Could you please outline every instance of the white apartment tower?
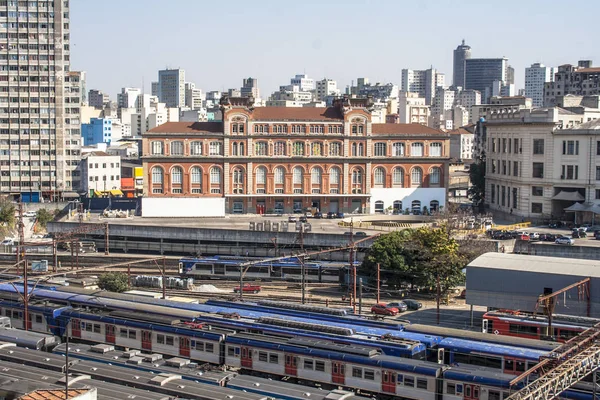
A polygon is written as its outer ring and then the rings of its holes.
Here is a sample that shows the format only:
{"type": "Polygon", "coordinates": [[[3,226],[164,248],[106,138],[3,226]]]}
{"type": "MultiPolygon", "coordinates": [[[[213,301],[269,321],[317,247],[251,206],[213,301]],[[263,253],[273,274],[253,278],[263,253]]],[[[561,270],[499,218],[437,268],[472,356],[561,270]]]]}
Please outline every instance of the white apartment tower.
{"type": "Polygon", "coordinates": [[[182,69],[167,69],[158,71],[158,97],[160,102],[165,103],[167,107],[185,107],[185,71],[182,69]]]}
{"type": "Polygon", "coordinates": [[[73,194],[73,180],[78,178],[73,172],[80,156],[80,108],[82,99],[81,86],[81,72],[70,72],[69,0],[38,0],[37,2],[15,1],[0,1],[0,18],[3,28],[0,32],[0,86],[2,107],[0,111],[0,190],[3,194],[14,194],[26,201],[38,201],[41,196],[58,200],[73,194]]]}
{"type": "Polygon", "coordinates": [[[436,69],[431,68],[426,70],[419,70],[403,69],[401,79],[401,92],[407,92],[418,93],[419,97],[425,98],[426,104],[431,105],[437,87],[445,87],[445,76],[443,73],[439,73],[436,69]]]}
{"type": "Polygon", "coordinates": [[[315,89],[314,82],[315,81],[307,76],[309,75],[303,74],[298,74],[293,78],[291,78],[291,85],[298,86],[300,90],[300,91],[304,92],[307,91],[311,91],[315,89]]]}
{"type": "Polygon", "coordinates": [[[140,88],[128,88],[126,87],[121,89],[121,93],[117,93],[117,103],[119,108],[132,108],[136,107],[137,101],[142,92],[140,88]]]}
{"type": "Polygon", "coordinates": [[[316,95],[315,97],[317,101],[321,101],[325,100],[329,96],[340,96],[340,91],[337,87],[337,83],[335,80],[324,78],[324,79],[316,82],[316,95]]]}
{"type": "Polygon", "coordinates": [[[554,68],[550,67],[547,67],[540,63],[535,63],[525,69],[525,96],[532,99],[533,105],[535,107],[542,107],[544,104],[544,84],[547,82],[554,82],[554,68]]]}

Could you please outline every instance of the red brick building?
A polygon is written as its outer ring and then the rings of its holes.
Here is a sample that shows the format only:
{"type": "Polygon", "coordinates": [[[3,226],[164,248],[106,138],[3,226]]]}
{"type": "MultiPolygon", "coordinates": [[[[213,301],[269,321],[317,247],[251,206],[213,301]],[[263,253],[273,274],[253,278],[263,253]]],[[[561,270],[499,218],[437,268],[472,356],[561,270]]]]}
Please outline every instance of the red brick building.
{"type": "Polygon", "coordinates": [[[224,122],[169,122],[147,132],[143,137],[144,196],[152,197],[225,197],[226,213],[286,213],[313,206],[322,211],[363,212],[380,212],[391,207],[396,210],[434,208],[445,205],[450,146],[448,133],[416,124],[372,124],[367,99],[340,99],[330,108],[250,107],[248,99],[224,97],[221,102],[224,122]]]}

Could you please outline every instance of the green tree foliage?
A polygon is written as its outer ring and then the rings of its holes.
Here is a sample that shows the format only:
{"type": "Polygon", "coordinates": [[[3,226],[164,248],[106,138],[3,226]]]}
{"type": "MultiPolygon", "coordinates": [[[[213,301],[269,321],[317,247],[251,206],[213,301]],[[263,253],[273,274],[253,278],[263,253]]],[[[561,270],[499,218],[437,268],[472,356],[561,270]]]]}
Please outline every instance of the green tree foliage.
{"type": "Polygon", "coordinates": [[[15,215],[15,206],[13,202],[7,197],[2,197],[0,200],[0,223],[4,226],[12,229],[15,225],[16,220],[15,215]]]}
{"type": "Polygon", "coordinates": [[[47,226],[47,223],[53,221],[55,217],[59,210],[57,208],[54,212],[50,212],[46,209],[39,209],[37,213],[37,221],[40,226],[44,228],[47,226]]]}
{"type": "Polygon", "coordinates": [[[469,171],[469,176],[472,186],[468,190],[467,194],[474,204],[476,206],[482,207],[484,203],[485,197],[485,179],[486,163],[484,159],[480,159],[477,163],[472,164],[469,171]]]}
{"type": "Polygon", "coordinates": [[[449,289],[464,282],[464,275],[462,271],[468,261],[465,255],[461,253],[459,245],[449,234],[445,227],[439,228],[427,228],[409,229],[390,233],[377,239],[369,250],[361,267],[363,273],[374,275],[378,262],[380,265],[380,269],[388,273],[388,282],[394,284],[409,283],[423,287],[436,288],[438,275],[443,294],[449,289]]]}
{"type": "Polygon", "coordinates": [[[98,286],[102,289],[113,292],[118,292],[120,293],[126,291],[128,288],[128,277],[126,274],[118,272],[109,272],[102,274],[99,278],[98,286]]]}

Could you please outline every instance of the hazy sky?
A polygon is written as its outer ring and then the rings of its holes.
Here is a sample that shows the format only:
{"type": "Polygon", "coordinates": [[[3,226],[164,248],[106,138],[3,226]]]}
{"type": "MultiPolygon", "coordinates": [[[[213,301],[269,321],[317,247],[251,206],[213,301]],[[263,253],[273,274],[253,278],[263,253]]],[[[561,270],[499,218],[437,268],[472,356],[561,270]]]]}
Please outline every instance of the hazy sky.
{"type": "Polygon", "coordinates": [[[452,81],[452,50],[464,39],[472,48],[472,57],[508,57],[516,72],[517,87],[523,87],[524,68],[535,61],[554,66],[589,58],[600,66],[600,25],[597,20],[600,10],[600,0],[582,0],[576,3],[553,0],[439,0],[435,1],[417,0],[245,0],[214,1],[198,0],[71,0],[71,51],[72,69],[88,71],[88,87],[105,91],[114,99],[122,86],[140,87],[144,79],[146,92],[150,91],[150,82],[157,79],[157,71],[166,67],[186,69],[186,79],[206,91],[240,87],[244,77],[252,76],[258,79],[263,99],[298,73],[306,73],[313,79],[331,78],[338,81],[338,87],[342,89],[358,77],[368,77],[373,82],[393,82],[399,85],[402,68],[425,69],[432,66],[445,73],[447,85],[452,81]]]}

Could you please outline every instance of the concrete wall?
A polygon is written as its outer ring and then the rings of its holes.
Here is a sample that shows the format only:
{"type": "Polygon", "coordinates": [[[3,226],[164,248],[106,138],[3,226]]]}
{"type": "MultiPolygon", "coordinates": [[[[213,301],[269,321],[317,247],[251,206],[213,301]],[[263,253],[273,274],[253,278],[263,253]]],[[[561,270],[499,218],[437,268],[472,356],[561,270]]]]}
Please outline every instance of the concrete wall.
{"type": "Polygon", "coordinates": [[[225,217],[225,198],[178,198],[168,197],[152,198],[144,197],[142,200],[142,217],[159,217],[163,218],[182,217],[225,217]]]}
{"type": "Polygon", "coordinates": [[[443,188],[371,188],[370,212],[371,214],[375,213],[375,203],[380,200],[384,202],[384,210],[393,205],[394,201],[398,200],[402,202],[402,208],[404,209],[408,208],[411,209],[412,201],[417,200],[421,202],[420,208],[421,212],[425,205],[429,210],[431,201],[436,200],[439,202],[439,206],[445,206],[446,200],[446,189],[442,187],[443,188]]]}
{"type": "MultiPolygon", "coordinates": [[[[571,258],[593,260],[600,260],[600,246],[582,246],[578,245],[574,246],[567,246],[551,244],[533,243],[519,241],[515,243],[514,253],[554,257],[571,258]]],[[[509,251],[507,246],[507,252],[509,251]]]]}

